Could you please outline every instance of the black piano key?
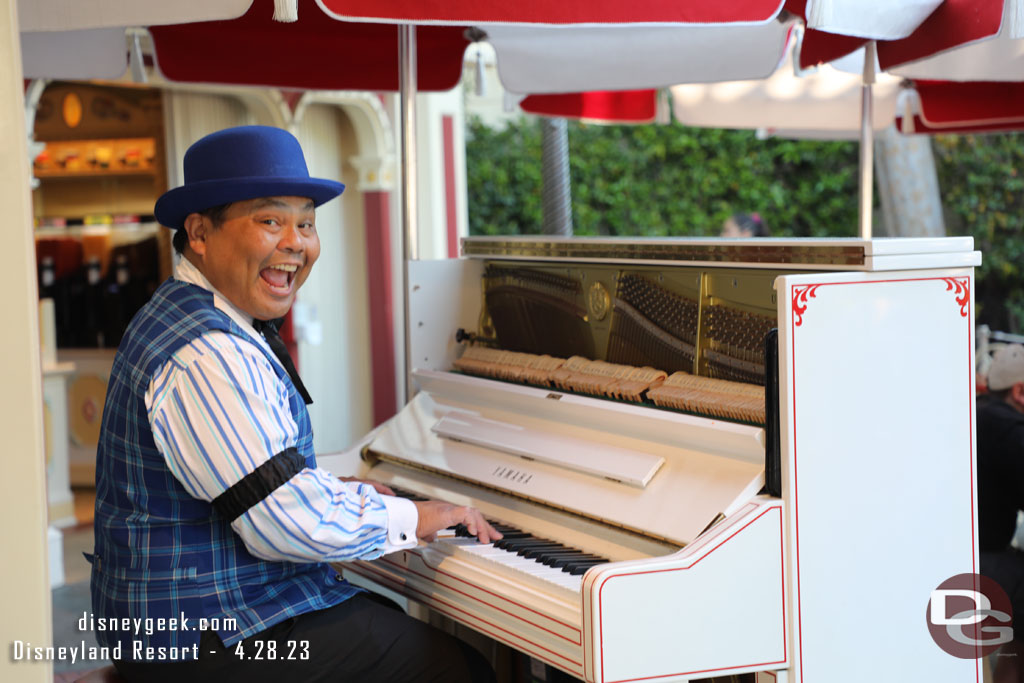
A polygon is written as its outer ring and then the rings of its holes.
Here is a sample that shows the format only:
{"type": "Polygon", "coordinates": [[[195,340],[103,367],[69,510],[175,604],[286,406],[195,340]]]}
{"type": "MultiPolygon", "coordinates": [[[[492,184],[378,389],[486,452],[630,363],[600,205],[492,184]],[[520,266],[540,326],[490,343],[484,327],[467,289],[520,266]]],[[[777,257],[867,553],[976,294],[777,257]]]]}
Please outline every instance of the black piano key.
{"type": "Polygon", "coordinates": [[[549,553],[567,550],[567,548],[559,543],[551,546],[542,546],[525,549],[519,553],[524,557],[530,559],[537,559],[537,561],[541,561],[541,557],[549,553]]]}
{"type": "Polygon", "coordinates": [[[591,562],[608,562],[605,558],[584,553],[579,555],[557,558],[551,562],[551,567],[567,571],[572,566],[580,563],[591,562]]]}
{"type": "Polygon", "coordinates": [[[556,561],[562,560],[567,561],[574,558],[580,558],[586,554],[579,550],[570,550],[562,551],[549,552],[538,558],[541,563],[552,567],[556,561]]]}
{"type": "Polygon", "coordinates": [[[562,571],[568,571],[569,574],[574,575],[582,575],[591,567],[601,564],[607,563],[607,560],[597,560],[595,561],[579,562],[579,563],[567,565],[562,571]]]}
{"type": "Polygon", "coordinates": [[[538,538],[525,534],[521,536],[506,537],[495,542],[495,546],[506,550],[517,551],[519,548],[543,541],[545,539],[539,539],[538,538]]]}
{"type": "Polygon", "coordinates": [[[578,558],[582,555],[579,550],[558,550],[539,552],[532,558],[544,565],[549,566],[558,559],[573,558],[578,558]]]}
{"type": "Polygon", "coordinates": [[[526,553],[541,550],[552,550],[564,547],[560,543],[548,541],[549,542],[523,544],[516,548],[516,553],[525,556],[526,553]]]}
{"type": "Polygon", "coordinates": [[[406,498],[413,501],[424,501],[428,499],[420,495],[408,490],[393,486],[389,487],[394,491],[396,496],[406,498]]]}
{"type": "Polygon", "coordinates": [[[587,553],[577,556],[561,558],[555,561],[552,565],[565,571],[577,564],[581,564],[591,562],[607,562],[607,558],[587,553]]]}
{"type": "Polygon", "coordinates": [[[515,543],[519,548],[526,549],[534,547],[549,546],[557,546],[562,545],[557,542],[549,539],[544,539],[534,537],[530,538],[517,539],[515,543]]]}

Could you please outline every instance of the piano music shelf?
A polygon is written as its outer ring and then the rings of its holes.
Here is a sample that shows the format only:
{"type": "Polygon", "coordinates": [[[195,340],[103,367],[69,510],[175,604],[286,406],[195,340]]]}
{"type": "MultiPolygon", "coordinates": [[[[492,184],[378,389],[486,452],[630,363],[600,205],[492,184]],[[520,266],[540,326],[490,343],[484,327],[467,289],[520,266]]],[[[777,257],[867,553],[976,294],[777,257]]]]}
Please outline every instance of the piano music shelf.
{"type": "MultiPolygon", "coordinates": [[[[599,396],[558,388],[492,377],[487,377],[488,380],[526,387],[548,392],[555,392],[562,395],[584,397],[611,403],[616,403],[682,415],[727,422],[758,428],[763,428],[765,424],[732,418],[719,417],[711,418],[696,412],[683,410],[667,406],[658,405],[649,400],[635,401],[619,398],[599,396]]],[[[449,373],[469,377],[478,377],[453,368],[449,373]]]]}

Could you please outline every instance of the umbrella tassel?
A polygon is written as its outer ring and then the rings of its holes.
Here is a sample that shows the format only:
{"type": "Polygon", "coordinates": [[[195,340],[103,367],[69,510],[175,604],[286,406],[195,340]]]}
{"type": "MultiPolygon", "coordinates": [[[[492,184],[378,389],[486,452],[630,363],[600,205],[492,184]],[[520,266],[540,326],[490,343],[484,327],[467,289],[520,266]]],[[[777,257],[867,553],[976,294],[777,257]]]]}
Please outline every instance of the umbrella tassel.
{"type": "Polygon", "coordinates": [[[288,23],[296,22],[298,20],[297,9],[297,4],[298,0],[274,0],[274,11],[273,20],[288,23]]]}

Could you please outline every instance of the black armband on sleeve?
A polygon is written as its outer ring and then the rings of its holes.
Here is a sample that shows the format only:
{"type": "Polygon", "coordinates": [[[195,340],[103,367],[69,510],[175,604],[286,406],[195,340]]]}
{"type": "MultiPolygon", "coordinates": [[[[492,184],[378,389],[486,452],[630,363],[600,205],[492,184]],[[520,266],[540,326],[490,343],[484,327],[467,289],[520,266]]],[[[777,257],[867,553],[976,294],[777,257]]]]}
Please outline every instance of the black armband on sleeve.
{"type": "Polygon", "coordinates": [[[232,522],[252,507],[256,505],[306,467],[305,458],[292,446],[274,456],[219,495],[212,502],[213,507],[222,515],[232,522]]]}

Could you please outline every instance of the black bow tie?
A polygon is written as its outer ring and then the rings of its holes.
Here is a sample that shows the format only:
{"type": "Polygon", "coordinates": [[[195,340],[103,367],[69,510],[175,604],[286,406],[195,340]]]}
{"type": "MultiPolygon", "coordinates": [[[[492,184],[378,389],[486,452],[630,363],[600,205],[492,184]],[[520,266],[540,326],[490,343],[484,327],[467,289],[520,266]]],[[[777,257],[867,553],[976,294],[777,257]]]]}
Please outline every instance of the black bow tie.
{"type": "Polygon", "coordinates": [[[283,318],[265,321],[261,320],[253,320],[253,328],[262,335],[287,372],[306,405],[312,404],[312,400],[300,378],[283,340],[279,334],[278,329],[282,322],[283,318]]]}

